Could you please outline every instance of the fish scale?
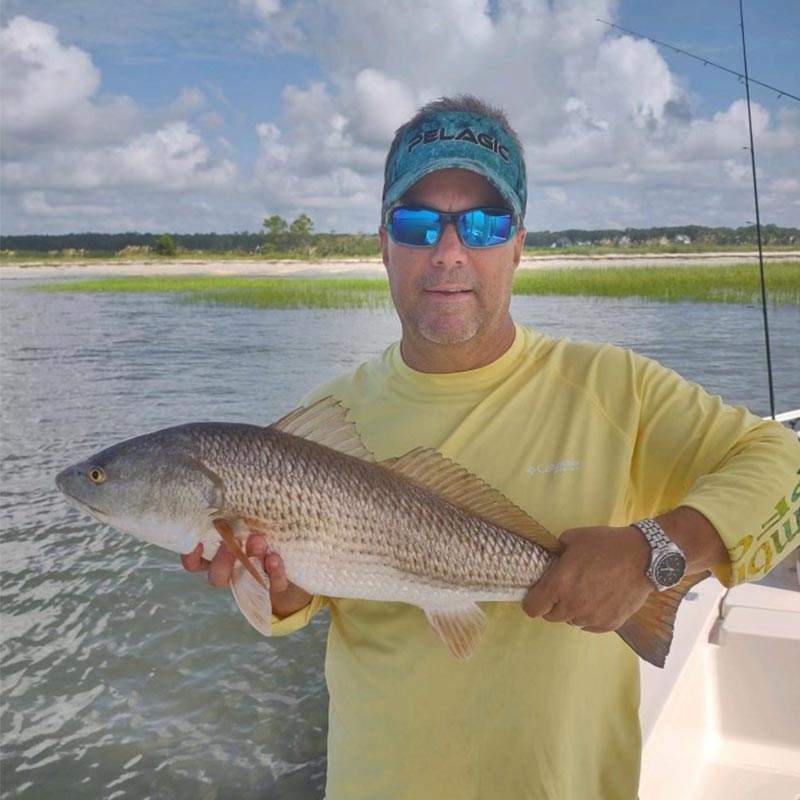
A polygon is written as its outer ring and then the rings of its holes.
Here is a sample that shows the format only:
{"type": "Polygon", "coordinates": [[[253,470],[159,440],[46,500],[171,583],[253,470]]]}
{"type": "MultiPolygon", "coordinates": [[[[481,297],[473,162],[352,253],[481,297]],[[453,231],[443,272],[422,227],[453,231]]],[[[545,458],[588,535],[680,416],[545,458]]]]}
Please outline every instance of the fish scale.
{"type": "MultiPolygon", "coordinates": [[[[275,451],[284,451],[287,462],[293,450],[300,450],[294,457],[295,468],[283,476],[278,492],[273,492],[274,508],[281,508],[283,515],[271,518],[265,503],[259,503],[257,508],[245,508],[236,489],[236,477],[242,470],[228,470],[222,465],[209,465],[224,477],[225,485],[234,489],[224,513],[260,518],[269,524],[271,547],[281,554],[287,530],[291,530],[298,541],[328,541],[331,549],[357,558],[362,555],[381,557],[383,563],[429,583],[440,582],[467,588],[510,588],[517,594],[539,578],[550,559],[534,542],[473,517],[431,493],[405,482],[387,471],[305,441],[300,448],[294,437],[267,429],[254,440],[254,449],[269,461],[275,451]],[[306,510],[327,507],[323,530],[315,528],[316,520],[306,510]],[[404,494],[401,502],[396,501],[399,492],[404,494]]],[[[351,594],[358,587],[349,587],[351,594]]]]}

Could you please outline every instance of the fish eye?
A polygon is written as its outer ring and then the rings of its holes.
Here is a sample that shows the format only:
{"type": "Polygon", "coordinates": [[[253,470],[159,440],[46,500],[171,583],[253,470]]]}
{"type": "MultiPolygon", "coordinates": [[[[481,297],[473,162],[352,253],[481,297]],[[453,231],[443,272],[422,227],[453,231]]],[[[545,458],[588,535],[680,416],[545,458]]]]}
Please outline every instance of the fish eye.
{"type": "Polygon", "coordinates": [[[105,472],[102,468],[98,467],[91,467],[87,472],[87,476],[89,480],[96,484],[100,484],[104,482],[106,478],[105,472]]]}

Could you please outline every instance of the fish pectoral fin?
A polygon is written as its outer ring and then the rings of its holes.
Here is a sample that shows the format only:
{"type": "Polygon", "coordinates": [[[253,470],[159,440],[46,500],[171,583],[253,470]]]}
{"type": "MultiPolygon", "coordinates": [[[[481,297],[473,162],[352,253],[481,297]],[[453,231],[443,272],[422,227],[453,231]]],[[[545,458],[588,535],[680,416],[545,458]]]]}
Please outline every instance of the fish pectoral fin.
{"type": "Polygon", "coordinates": [[[250,624],[261,633],[266,636],[271,636],[271,620],[272,612],[269,588],[269,577],[264,571],[260,559],[251,556],[247,562],[259,575],[261,581],[255,580],[249,570],[239,561],[235,564],[230,584],[233,595],[239,609],[250,624]]]}
{"type": "Polygon", "coordinates": [[[250,574],[257,582],[261,582],[264,588],[268,590],[268,585],[262,573],[252,565],[235,534],[231,524],[227,520],[221,519],[217,519],[212,522],[214,527],[231,552],[237,560],[250,574]]]}
{"type": "Polygon", "coordinates": [[[709,571],[686,576],[676,586],[661,592],[653,592],[641,609],[624,623],[616,632],[642,659],[656,666],[663,668],[672,642],[675,621],[678,608],[686,593],[695,585],[711,575],[709,571]]]}
{"type": "Polygon", "coordinates": [[[486,626],[486,615],[475,603],[471,602],[464,605],[453,607],[423,609],[427,620],[455,656],[465,660],[471,656],[486,626]]]}

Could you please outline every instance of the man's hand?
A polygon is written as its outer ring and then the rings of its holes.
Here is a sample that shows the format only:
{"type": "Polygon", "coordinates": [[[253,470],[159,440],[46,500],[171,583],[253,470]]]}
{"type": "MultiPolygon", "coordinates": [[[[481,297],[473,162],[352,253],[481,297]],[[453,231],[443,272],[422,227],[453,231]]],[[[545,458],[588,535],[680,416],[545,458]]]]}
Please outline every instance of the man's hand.
{"type": "Polygon", "coordinates": [[[567,622],[591,632],[606,632],[616,630],[643,605],[654,588],[644,573],[649,562],[650,549],[641,532],[635,528],[599,526],[565,530],[560,538],[565,550],[543,576],[528,592],[523,601],[523,609],[530,617],[540,617],[551,622],[567,622]]]}
{"type": "MultiPolygon", "coordinates": [[[[308,604],[311,599],[311,595],[288,581],[282,559],[275,553],[267,554],[267,542],[262,534],[250,534],[246,544],[246,553],[261,560],[270,581],[270,591],[273,613],[280,617],[288,616],[308,604]]],[[[236,559],[223,542],[211,561],[202,558],[202,545],[200,544],[190,553],[181,555],[181,563],[188,572],[208,572],[208,583],[220,589],[229,585],[236,559]]]]}

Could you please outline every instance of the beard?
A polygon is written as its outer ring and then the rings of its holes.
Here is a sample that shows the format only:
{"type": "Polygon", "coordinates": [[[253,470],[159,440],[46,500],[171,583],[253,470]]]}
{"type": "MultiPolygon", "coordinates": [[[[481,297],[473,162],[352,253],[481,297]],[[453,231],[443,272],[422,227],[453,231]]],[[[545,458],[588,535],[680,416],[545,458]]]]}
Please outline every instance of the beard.
{"type": "Polygon", "coordinates": [[[475,281],[467,269],[453,269],[444,274],[421,276],[415,286],[421,291],[431,288],[451,286],[469,290],[473,293],[469,303],[465,303],[460,299],[449,303],[443,300],[437,300],[435,309],[424,303],[416,304],[407,314],[407,322],[418,336],[434,344],[445,346],[466,343],[482,330],[485,315],[480,303],[475,281]]]}
{"type": "Polygon", "coordinates": [[[463,314],[448,313],[447,308],[443,308],[441,313],[434,317],[420,313],[415,313],[409,316],[408,321],[418,336],[434,344],[445,346],[465,343],[475,337],[483,327],[483,316],[474,312],[467,315],[463,314]]]}

